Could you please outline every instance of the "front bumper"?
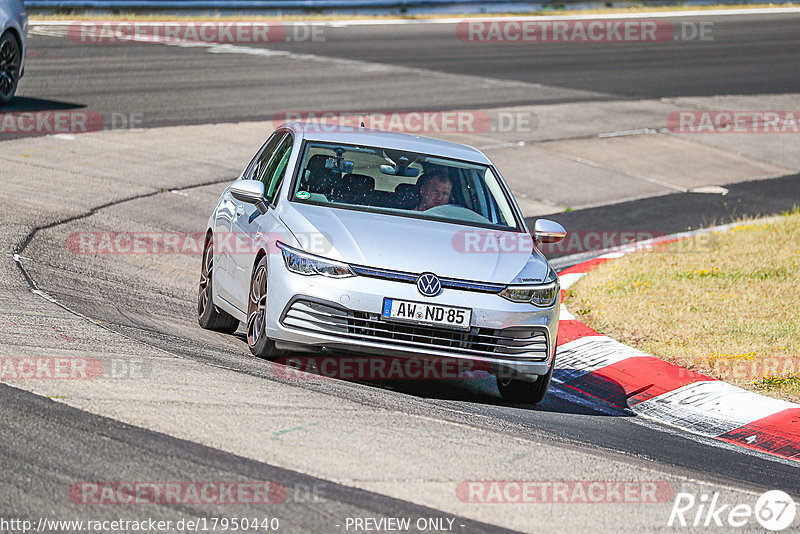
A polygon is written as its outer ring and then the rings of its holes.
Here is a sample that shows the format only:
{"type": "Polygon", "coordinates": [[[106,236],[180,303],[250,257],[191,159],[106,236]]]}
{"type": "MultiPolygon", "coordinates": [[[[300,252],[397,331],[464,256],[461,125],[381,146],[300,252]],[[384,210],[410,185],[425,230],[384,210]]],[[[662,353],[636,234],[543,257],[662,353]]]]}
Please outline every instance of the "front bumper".
{"type": "Polygon", "coordinates": [[[511,372],[525,376],[547,374],[552,362],[558,325],[558,300],[551,308],[538,308],[530,304],[512,303],[495,294],[445,288],[440,295],[430,298],[421,296],[412,284],[358,276],[349,278],[335,279],[319,276],[307,277],[287,272],[279,255],[270,257],[267,335],[285,348],[295,349],[324,347],[330,350],[389,356],[409,357],[430,356],[469,360],[495,372],[511,372]],[[471,308],[473,312],[470,332],[386,321],[381,316],[384,297],[471,308]]]}

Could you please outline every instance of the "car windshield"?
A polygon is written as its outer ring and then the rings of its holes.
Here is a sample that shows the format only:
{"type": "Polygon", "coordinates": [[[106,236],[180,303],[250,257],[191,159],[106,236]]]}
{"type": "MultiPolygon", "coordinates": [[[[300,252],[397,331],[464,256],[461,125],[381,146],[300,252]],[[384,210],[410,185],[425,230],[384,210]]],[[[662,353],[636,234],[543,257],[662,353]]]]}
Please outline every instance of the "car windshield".
{"type": "Polygon", "coordinates": [[[518,230],[519,226],[507,197],[497,177],[489,166],[387,148],[344,145],[311,141],[306,146],[300,165],[301,170],[290,196],[293,201],[349,209],[384,213],[399,216],[436,220],[506,230],[518,230]]]}

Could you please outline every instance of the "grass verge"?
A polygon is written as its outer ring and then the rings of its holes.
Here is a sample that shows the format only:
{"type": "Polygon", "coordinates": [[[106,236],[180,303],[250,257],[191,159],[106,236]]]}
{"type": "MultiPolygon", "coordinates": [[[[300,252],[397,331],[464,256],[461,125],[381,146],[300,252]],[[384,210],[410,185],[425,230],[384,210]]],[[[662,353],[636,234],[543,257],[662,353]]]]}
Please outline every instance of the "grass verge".
{"type": "Polygon", "coordinates": [[[442,18],[478,18],[482,19],[527,16],[580,15],[606,15],[636,13],[643,14],[665,12],[775,8],[798,7],[800,3],[766,4],[723,4],[698,6],[688,5],[658,6],[636,6],[616,8],[603,8],[578,10],[568,9],[546,9],[537,11],[481,14],[439,14],[433,13],[407,14],[389,13],[385,15],[377,15],[353,13],[313,13],[303,14],[257,15],[222,14],[213,12],[196,14],[181,14],[141,12],[75,11],[71,13],[52,14],[30,13],[30,21],[79,21],[83,20],[165,21],[270,21],[274,20],[297,21],[378,20],[392,20],[396,19],[423,20],[442,18]]]}
{"type": "Polygon", "coordinates": [[[742,221],[726,232],[717,232],[631,254],[606,263],[582,278],[566,292],[566,306],[577,318],[596,330],[662,359],[754,391],[800,403],[800,209],[795,210],[771,221],[742,221]]]}

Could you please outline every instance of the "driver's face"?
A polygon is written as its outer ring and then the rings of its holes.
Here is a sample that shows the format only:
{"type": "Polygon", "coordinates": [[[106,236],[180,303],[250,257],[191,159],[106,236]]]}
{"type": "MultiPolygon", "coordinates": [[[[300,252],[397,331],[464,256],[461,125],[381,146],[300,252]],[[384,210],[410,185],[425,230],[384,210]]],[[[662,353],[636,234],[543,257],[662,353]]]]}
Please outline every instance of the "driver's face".
{"type": "Polygon", "coordinates": [[[419,210],[425,210],[448,203],[452,188],[450,181],[445,179],[434,179],[423,186],[420,191],[420,205],[419,210]]]}

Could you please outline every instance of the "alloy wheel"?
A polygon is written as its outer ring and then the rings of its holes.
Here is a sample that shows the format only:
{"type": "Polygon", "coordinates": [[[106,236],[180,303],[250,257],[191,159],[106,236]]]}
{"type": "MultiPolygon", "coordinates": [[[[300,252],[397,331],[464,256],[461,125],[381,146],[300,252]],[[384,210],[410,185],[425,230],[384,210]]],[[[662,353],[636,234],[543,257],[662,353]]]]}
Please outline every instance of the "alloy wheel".
{"type": "Polygon", "coordinates": [[[203,253],[203,260],[201,270],[201,277],[199,285],[198,298],[198,316],[203,316],[207,307],[211,301],[211,295],[212,285],[211,281],[213,266],[213,243],[212,238],[209,238],[203,253]]]}
{"type": "Polygon", "coordinates": [[[8,35],[0,41],[0,98],[5,101],[9,100],[13,97],[19,77],[19,73],[21,61],[21,55],[18,44],[12,36],[8,35]]]}
{"type": "Polygon", "coordinates": [[[266,269],[264,265],[259,265],[253,277],[251,285],[248,307],[247,334],[248,343],[250,347],[254,347],[264,332],[264,325],[266,313],[266,303],[267,299],[266,286],[266,269]]]}

